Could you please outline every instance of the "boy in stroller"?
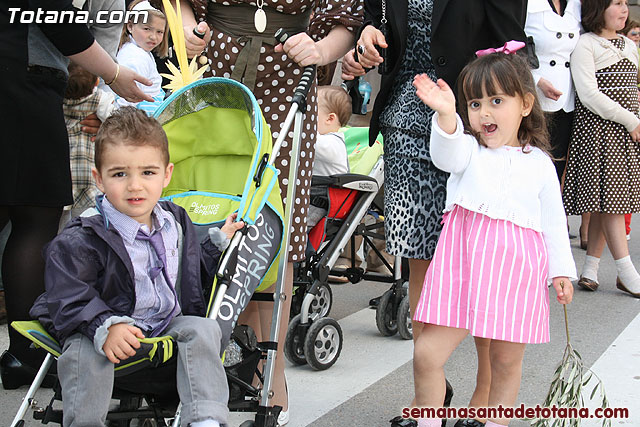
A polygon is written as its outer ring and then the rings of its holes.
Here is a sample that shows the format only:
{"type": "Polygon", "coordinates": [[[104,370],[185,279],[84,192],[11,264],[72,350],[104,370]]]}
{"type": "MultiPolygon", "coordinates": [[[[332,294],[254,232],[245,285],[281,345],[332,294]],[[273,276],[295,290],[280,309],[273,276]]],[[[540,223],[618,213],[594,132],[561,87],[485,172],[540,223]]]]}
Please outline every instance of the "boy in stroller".
{"type": "MultiPolygon", "coordinates": [[[[351,99],[345,90],[336,86],[319,86],[318,91],[318,134],[315,149],[315,157],[312,172],[312,176],[329,176],[337,174],[345,174],[349,172],[349,166],[344,134],[339,131],[341,127],[346,126],[351,116],[351,99]]],[[[311,186],[309,213],[307,219],[307,227],[311,230],[327,213],[328,201],[326,191],[326,186],[311,186]]]]}
{"type": "Polygon", "coordinates": [[[173,169],[169,159],[166,134],[158,122],[135,108],[125,106],[103,123],[96,140],[96,168],[93,172],[97,185],[106,194],[97,199],[96,207],[74,220],[46,248],[45,293],[38,298],[31,312],[57,339],[64,341],[63,353],[58,360],[58,374],[62,388],[64,425],[104,425],[114,384],[114,365],[135,357],[142,338],[168,334],[175,340],[178,348],[176,381],[182,404],[182,422],[193,427],[226,425],[228,392],[225,374],[220,357],[221,350],[230,337],[222,337],[218,322],[204,317],[206,306],[201,285],[211,283],[220,254],[234,232],[244,226],[242,222],[233,223],[234,215],[228,217],[222,229],[209,229],[210,238],[198,244],[192,224],[184,210],[170,202],[159,201],[163,189],[169,182],[173,169]]]}

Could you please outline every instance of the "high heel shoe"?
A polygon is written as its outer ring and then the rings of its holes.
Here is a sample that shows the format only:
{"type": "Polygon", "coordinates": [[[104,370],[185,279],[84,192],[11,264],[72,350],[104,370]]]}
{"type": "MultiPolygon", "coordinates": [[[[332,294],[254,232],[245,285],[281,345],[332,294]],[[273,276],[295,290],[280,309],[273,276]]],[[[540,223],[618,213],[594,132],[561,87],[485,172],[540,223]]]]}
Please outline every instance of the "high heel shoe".
{"type": "MultiPolygon", "coordinates": [[[[418,421],[414,419],[410,418],[404,418],[401,416],[397,416],[390,420],[391,427],[417,427],[418,421]]],[[[446,387],[445,396],[443,404],[444,407],[449,407],[453,396],[453,389],[451,385],[448,380],[444,380],[446,381],[446,387]]],[[[442,427],[446,427],[446,419],[442,419],[442,427]]]]}
{"type": "Polygon", "coordinates": [[[580,243],[580,248],[583,250],[587,250],[588,242],[587,238],[586,236],[583,240],[582,224],[579,229],[580,243]]]}
{"type": "MultiPolygon", "coordinates": [[[[38,371],[38,370],[31,367],[23,363],[12,354],[7,351],[5,351],[0,358],[0,377],[2,381],[3,388],[6,390],[11,390],[16,389],[24,385],[30,385],[33,381],[38,371]]],[[[47,388],[51,388],[55,385],[56,377],[54,374],[48,373],[45,377],[41,387],[47,388]]]]}
{"type": "Polygon", "coordinates": [[[443,406],[445,407],[449,407],[450,406],[453,395],[454,394],[452,385],[450,384],[448,380],[444,380],[446,381],[446,386],[445,397],[443,406]]]}

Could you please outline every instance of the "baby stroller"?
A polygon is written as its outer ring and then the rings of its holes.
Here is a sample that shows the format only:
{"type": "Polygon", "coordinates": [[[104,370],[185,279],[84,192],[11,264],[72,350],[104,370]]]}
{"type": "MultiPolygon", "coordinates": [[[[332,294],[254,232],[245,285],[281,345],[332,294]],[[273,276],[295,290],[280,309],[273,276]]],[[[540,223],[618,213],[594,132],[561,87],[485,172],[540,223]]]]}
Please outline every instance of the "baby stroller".
{"type": "MultiPolygon", "coordinates": [[[[284,277],[286,264],[286,246],[280,262],[276,263],[282,244],[288,237],[284,224],[276,170],[272,165],[280,146],[272,152],[270,132],[255,99],[249,90],[241,84],[228,79],[210,78],[195,82],[172,94],[154,114],[168,135],[171,159],[175,164],[172,180],[166,191],[165,197],[184,207],[202,234],[236,210],[247,226],[235,234],[218,267],[216,279],[210,292],[209,317],[219,320],[223,336],[232,334],[233,340],[226,353],[225,365],[230,391],[230,410],[257,412],[256,419],[242,424],[275,427],[280,408],[269,406],[271,384],[280,316],[282,284],[276,277],[284,277]],[[277,282],[275,293],[261,296],[275,302],[270,343],[258,343],[252,331],[246,327],[236,327],[237,316],[246,306],[255,291],[277,282]],[[263,387],[255,387],[251,384],[260,359],[266,359],[264,372],[257,373],[263,387]]],[[[137,363],[148,365],[148,369],[121,376],[117,372],[113,398],[120,399],[120,406],[106,418],[119,426],[129,426],[133,419],[152,420],[150,425],[166,425],[171,418],[173,426],[180,426],[179,406],[175,389],[175,370],[172,341],[164,337],[142,343],[148,350],[137,363]]],[[[59,383],[47,408],[37,408],[33,399],[55,357],[60,355],[60,346],[38,322],[15,322],[12,326],[49,352],[11,425],[24,426],[24,415],[31,406],[34,411],[34,417],[44,423],[62,422],[62,411],[54,408],[54,401],[60,399],[59,383]]],[[[308,69],[303,75],[303,82],[296,90],[296,98],[304,102],[314,71],[308,69]]],[[[300,104],[294,104],[286,130],[280,133],[286,135],[293,118],[301,124],[300,104]]],[[[300,125],[294,132],[294,156],[299,146],[300,125]]],[[[130,365],[120,367],[124,374],[130,365]]]]}
{"type": "Polygon", "coordinates": [[[328,283],[329,275],[345,277],[353,284],[363,280],[391,283],[391,287],[381,298],[377,308],[376,321],[379,331],[386,336],[394,335],[398,330],[404,339],[411,339],[411,323],[406,285],[408,276],[401,259],[397,256],[393,267],[384,257],[371,239],[384,240],[383,223],[365,224],[360,222],[368,214],[377,217],[382,217],[381,189],[384,181],[384,165],[381,142],[377,141],[372,147],[368,147],[368,128],[350,128],[345,130],[345,136],[351,173],[322,177],[313,176],[311,196],[325,193],[320,198],[326,200],[327,216],[320,220],[309,233],[309,244],[307,260],[297,264],[294,273],[294,294],[292,302],[291,317],[285,343],[285,354],[292,363],[300,365],[307,363],[316,370],[328,369],[336,362],[340,354],[343,337],[338,322],[328,316],[332,303],[332,293],[328,283]],[[355,265],[356,253],[355,240],[357,236],[363,237],[364,253],[369,248],[386,268],[389,274],[372,274],[355,265]],[[333,267],[349,241],[351,241],[351,266],[344,270],[334,270],[333,267]]]}

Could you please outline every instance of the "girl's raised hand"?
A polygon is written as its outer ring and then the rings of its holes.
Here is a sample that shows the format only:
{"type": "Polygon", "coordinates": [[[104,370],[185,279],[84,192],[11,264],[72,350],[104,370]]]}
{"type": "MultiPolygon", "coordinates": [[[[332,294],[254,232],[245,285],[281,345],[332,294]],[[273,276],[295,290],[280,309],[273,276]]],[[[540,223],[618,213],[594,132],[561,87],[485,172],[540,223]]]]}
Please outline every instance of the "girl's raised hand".
{"type": "Polygon", "coordinates": [[[552,279],[552,284],[556,291],[557,295],[557,301],[561,304],[567,304],[572,301],[573,293],[573,286],[570,280],[566,277],[556,277],[552,279]]]}
{"type": "Polygon", "coordinates": [[[413,84],[416,88],[416,94],[426,105],[443,116],[455,115],[455,95],[447,83],[443,79],[438,79],[437,83],[432,81],[426,74],[415,75],[413,84]]]}

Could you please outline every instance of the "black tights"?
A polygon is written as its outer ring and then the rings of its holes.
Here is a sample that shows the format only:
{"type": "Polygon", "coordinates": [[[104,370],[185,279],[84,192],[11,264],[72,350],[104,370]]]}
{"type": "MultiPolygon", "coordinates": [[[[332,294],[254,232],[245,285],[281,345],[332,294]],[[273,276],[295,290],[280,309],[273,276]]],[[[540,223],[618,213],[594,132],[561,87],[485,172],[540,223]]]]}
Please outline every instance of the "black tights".
{"type": "MultiPolygon", "coordinates": [[[[42,253],[43,247],[56,236],[62,208],[27,206],[0,206],[0,230],[8,223],[11,222],[11,232],[7,241],[2,260],[2,276],[5,292],[5,298],[8,323],[15,320],[30,320],[29,311],[35,300],[44,290],[44,259],[42,253]]],[[[9,337],[10,341],[9,352],[22,361],[37,366],[40,358],[38,354],[29,350],[30,342],[9,326],[9,337]]]]}

